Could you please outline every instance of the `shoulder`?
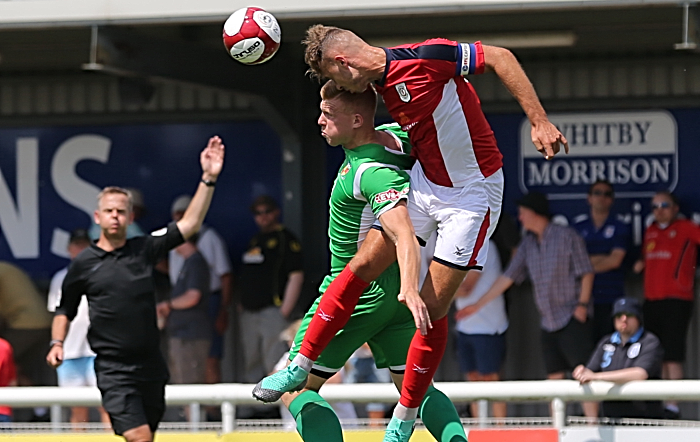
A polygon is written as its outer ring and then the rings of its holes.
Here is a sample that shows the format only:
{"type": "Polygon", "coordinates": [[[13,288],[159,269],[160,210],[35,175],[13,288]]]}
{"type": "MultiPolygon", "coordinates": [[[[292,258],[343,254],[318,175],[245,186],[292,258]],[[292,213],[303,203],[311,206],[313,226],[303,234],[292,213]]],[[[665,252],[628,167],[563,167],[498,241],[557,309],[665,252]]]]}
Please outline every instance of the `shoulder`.
{"type": "Polygon", "coordinates": [[[588,222],[590,219],[589,215],[584,213],[579,215],[575,216],[572,221],[574,227],[578,228],[588,224],[588,222]]]}
{"type": "Polygon", "coordinates": [[[658,346],[661,345],[660,342],[659,338],[652,332],[646,329],[645,329],[640,339],[640,343],[647,345],[654,345],[658,346]]]}

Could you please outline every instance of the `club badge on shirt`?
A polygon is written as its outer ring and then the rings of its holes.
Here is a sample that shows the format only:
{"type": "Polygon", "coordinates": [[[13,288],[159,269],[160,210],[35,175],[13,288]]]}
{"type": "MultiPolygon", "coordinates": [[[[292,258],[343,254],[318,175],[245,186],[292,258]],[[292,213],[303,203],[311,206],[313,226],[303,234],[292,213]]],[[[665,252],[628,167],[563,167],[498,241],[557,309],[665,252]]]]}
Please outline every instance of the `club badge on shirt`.
{"type": "Polygon", "coordinates": [[[400,99],[404,102],[407,103],[411,101],[411,96],[409,92],[405,83],[406,82],[403,82],[396,85],[395,86],[396,89],[400,99]]]}
{"type": "Polygon", "coordinates": [[[612,238],[615,232],[615,226],[613,225],[608,225],[610,226],[606,226],[603,232],[603,236],[607,239],[612,238]]]}
{"type": "Polygon", "coordinates": [[[628,350],[627,353],[628,358],[633,359],[637,357],[640,353],[641,347],[641,343],[637,342],[637,343],[632,344],[628,350]]]}

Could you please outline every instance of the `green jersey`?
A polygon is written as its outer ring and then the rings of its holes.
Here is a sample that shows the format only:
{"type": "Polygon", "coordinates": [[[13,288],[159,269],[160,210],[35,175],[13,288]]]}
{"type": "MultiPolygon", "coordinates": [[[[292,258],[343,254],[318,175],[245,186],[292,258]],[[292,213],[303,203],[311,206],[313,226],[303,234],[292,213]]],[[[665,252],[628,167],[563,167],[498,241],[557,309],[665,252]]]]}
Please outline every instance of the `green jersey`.
{"type": "Polygon", "coordinates": [[[371,227],[382,214],[393,207],[402,199],[406,199],[410,188],[409,176],[407,170],[414,164],[410,154],[410,146],[407,133],[402,131],[397,124],[379,126],[376,130],[383,130],[398,138],[402,143],[403,152],[389,149],[379,144],[367,144],[351,149],[344,149],[346,158],[339,171],[332,189],[329,203],[330,207],[329,231],[331,258],[331,276],[336,276],[355,255],[371,227]]]}

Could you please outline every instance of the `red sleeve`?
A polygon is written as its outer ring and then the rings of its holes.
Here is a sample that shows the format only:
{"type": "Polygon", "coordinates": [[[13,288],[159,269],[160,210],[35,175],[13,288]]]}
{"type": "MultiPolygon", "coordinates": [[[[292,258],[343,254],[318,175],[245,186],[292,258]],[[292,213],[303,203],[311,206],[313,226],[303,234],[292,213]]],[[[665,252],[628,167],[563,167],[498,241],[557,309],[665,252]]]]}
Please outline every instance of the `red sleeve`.
{"type": "Polygon", "coordinates": [[[695,243],[696,245],[700,245],[700,226],[699,226],[691,221],[688,221],[687,226],[688,224],[688,228],[687,230],[689,239],[695,243]]]}

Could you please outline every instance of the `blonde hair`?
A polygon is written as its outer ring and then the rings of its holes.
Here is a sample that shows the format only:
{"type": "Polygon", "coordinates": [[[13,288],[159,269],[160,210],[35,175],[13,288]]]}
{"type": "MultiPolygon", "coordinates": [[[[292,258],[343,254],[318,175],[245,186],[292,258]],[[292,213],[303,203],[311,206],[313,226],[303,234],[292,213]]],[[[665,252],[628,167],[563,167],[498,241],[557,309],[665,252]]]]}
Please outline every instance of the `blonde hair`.
{"type": "Polygon", "coordinates": [[[133,211],[133,200],[131,192],[127,189],[116,186],[109,186],[102,189],[102,191],[98,194],[97,198],[98,206],[103,197],[109,194],[121,194],[126,196],[128,201],[128,208],[129,212],[133,211]]]}
{"type": "Polygon", "coordinates": [[[326,58],[324,52],[328,50],[333,43],[341,43],[363,42],[363,40],[351,31],[336,27],[317,24],[307,29],[305,38],[301,43],[306,46],[304,58],[306,63],[309,67],[307,71],[311,78],[317,79],[319,82],[326,77],[323,72],[322,65],[326,58]]]}
{"type": "Polygon", "coordinates": [[[320,92],[322,100],[330,100],[339,98],[347,109],[351,112],[355,112],[367,115],[373,118],[377,105],[377,94],[373,86],[369,85],[365,91],[361,93],[353,93],[340,89],[333,80],[328,80],[322,87],[320,92]]]}

